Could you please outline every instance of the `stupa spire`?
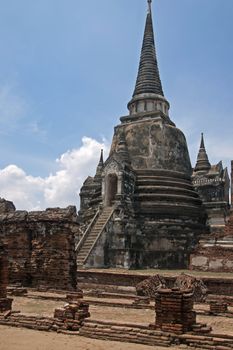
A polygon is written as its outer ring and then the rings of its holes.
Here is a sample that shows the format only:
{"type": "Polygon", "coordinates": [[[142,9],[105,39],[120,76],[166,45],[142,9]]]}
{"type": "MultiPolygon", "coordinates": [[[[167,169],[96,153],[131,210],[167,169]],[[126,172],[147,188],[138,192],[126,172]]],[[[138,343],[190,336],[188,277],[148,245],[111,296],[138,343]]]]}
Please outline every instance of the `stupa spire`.
{"type": "Polygon", "coordinates": [[[99,166],[103,166],[104,162],[103,161],[103,149],[101,149],[100,159],[99,162],[99,166]]]}
{"type": "Polygon", "coordinates": [[[132,98],[128,105],[128,108],[131,114],[135,114],[143,112],[150,112],[159,110],[168,116],[169,105],[168,101],[164,97],[163,90],[159,72],[157,57],[156,52],[154,35],[152,15],[152,0],[147,0],[148,6],[145,27],[138,71],[136,82],[132,98]]]}
{"type": "Polygon", "coordinates": [[[201,140],[199,152],[197,158],[197,160],[195,168],[195,172],[200,171],[208,171],[211,167],[210,163],[208,159],[208,155],[207,155],[204,142],[204,137],[202,132],[201,136],[201,140]]]}
{"type": "Polygon", "coordinates": [[[151,4],[152,0],[148,0],[148,10],[142,46],[140,60],[138,74],[136,82],[135,90],[134,91],[133,96],[144,93],[152,93],[157,94],[163,96],[163,91],[159,73],[157,58],[156,53],[154,36],[152,15],[151,4]]]}
{"type": "Polygon", "coordinates": [[[152,0],[147,0],[148,4],[148,13],[151,13],[151,6],[152,0]]]}
{"type": "Polygon", "coordinates": [[[96,171],[95,180],[98,179],[102,178],[101,177],[103,167],[104,163],[103,158],[103,149],[101,149],[100,159],[98,164],[97,167],[96,171]]]}

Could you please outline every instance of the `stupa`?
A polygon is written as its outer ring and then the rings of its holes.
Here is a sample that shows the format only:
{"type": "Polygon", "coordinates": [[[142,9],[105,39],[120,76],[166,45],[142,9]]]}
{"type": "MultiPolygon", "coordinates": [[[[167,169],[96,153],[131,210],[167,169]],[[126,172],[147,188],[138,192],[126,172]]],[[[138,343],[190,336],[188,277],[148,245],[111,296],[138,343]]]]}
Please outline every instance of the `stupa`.
{"type": "Polygon", "coordinates": [[[148,0],[148,8],[138,73],[135,87],[132,98],[128,104],[129,114],[120,118],[120,124],[115,127],[110,153],[106,161],[103,161],[102,153],[95,177],[88,177],[83,186],[80,193],[81,202],[80,213],[80,219],[83,229],[83,237],[77,245],[78,261],[79,267],[165,268],[186,268],[189,263],[189,255],[202,234],[208,232],[206,225],[206,214],[201,200],[191,181],[192,169],[186,140],[184,135],[170,118],[169,113],[170,104],[164,95],[158,67],[153,29],[151,0],[148,0]]]}
{"type": "Polygon", "coordinates": [[[208,216],[208,224],[210,228],[211,233],[223,233],[228,219],[230,206],[229,200],[230,180],[227,168],[223,168],[222,160],[215,164],[210,164],[208,156],[206,150],[204,142],[204,137],[202,132],[200,146],[195,167],[193,170],[192,181],[195,189],[198,193],[203,202],[206,211],[208,216]]]}

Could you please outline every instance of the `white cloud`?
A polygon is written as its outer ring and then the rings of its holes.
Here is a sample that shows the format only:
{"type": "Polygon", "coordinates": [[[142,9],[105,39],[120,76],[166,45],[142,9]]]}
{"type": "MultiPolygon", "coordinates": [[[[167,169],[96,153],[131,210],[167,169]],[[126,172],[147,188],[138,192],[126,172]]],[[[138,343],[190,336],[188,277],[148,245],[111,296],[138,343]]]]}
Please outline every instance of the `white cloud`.
{"type": "Polygon", "coordinates": [[[105,155],[108,151],[108,145],[105,140],[101,143],[91,138],[83,137],[81,147],[67,152],[63,154],[55,161],[58,168],[55,174],[51,174],[45,178],[28,175],[20,168],[15,165],[10,165],[0,171],[0,196],[6,199],[13,201],[17,209],[24,209],[29,210],[44,209],[48,207],[65,207],[69,205],[78,205],[79,201],[79,191],[83,182],[88,175],[94,175],[96,167],[98,163],[100,155],[100,150],[104,149],[105,155]]]}

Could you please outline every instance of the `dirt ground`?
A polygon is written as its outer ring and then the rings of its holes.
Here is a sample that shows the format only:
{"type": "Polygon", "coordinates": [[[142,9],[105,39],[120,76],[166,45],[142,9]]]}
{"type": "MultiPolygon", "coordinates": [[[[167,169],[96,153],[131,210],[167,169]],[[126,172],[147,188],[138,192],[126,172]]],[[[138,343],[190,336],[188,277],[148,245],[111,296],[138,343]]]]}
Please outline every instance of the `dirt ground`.
{"type": "MultiPolygon", "coordinates": [[[[35,331],[24,329],[20,329],[0,326],[0,350],[75,350],[105,350],[111,347],[111,350],[150,350],[153,348],[150,346],[118,342],[112,342],[92,339],[79,336],[72,336],[53,333],[35,331]]],[[[164,347],[156,347],[156,350],[164,350],[164,347]]],[[[173,347],[171,350],[180,349],[179,347],[173,347]]]]}
{"type": "MultiPolygon", "coordinates": [[[[82,337],[35,331],[24,329],[11,328],[0,326],[0,350],[71,350],[75,349],[82,350],[104,350],[110,345],[113,350],[148,350],[152,347],[143,345],[95,340],[82,337]]],[[[141,323],[147,324],[155,322],[155,311],[146,309],[129,309],[114,307],[98,306],[90,305],[91,320],[105,320],[122,322],[141,323]]],[[[19,310],[25,315],[53,316],[54,309],[64,305],[63,301],[40,300],[21,297],[14,297],[13,310],[19,310]]],[[[233,318],[206,316],[202,315],[198,315],[197,320],[199,322],[205,323],[212,326],[214,333],[233,335],[233,318]]],[[[207,310],[209,305],[196,305],[196,309],[200,311],[207,310]]],[[[182,349],[179,347],[174,347],[171,349],[182,349]]],[[[157,350],[165,348],[156,347],[157,350]]],[[[229,310],[233,312],[233,307],[229,310]]],[[[111,299],[107,299],[109,302],[111,299]]]]}
{"type": "MultiPolygon", "coordinates": [[[[147,324],[155,322],[155,311],[144,308],[146,309],[129,309],[114,307],[98,306],[90,305],[91,318],[95,320],[105,320],[122,322],[137,323],[143,323],[147,324]]],[[[14,297],[13,308],[15,310],[20,310],[23,314],[30,315],[34,315],[47,316],[52,317],[55,308],[60,307],[64,305],[64,301],[53,301],[30,299],[31,298],[14,297]]],[[[230,318],[213,316],[197,315],[197,322],[205,323],[213,327],[213,333],[220,333],[224,334],[233,335],[233,318],[230,318]]],[[[208,305],[202,305],[196,305],[196,309],[201,311],[204,310],[208,310],[208,305]]],[[[106,301],[113,301],[113,299],[103,299],[106,301]]],[[[233,308],[229,308],[230,311],[233,312],[233,308]]],[[[86,297],[85,300],[89,300],[86,297]]]]}

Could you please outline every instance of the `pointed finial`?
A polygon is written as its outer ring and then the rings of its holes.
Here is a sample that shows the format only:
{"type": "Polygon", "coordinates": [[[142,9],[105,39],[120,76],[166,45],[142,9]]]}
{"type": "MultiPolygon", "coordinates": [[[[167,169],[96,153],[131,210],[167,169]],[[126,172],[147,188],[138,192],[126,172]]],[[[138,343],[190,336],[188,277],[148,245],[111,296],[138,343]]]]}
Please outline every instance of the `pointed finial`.
{"type": "Polygon", "coordinates": [[[95,177],[94,176],[95,181],[99,181],[99,180],[101,177],[102,172],[104,164],[103,157],[103,149],[101,149],[100,159],[98,164],[97,167],[95,177]]]}
{"type": "Polygon", "coordinates": [[[200,148],[206,149],[205,148],[204,141],[204,135],[205,134],[201,133],[201,141],[200,148]]]}
{"type": "Polygon", "coordinates": [[[99,164],[102,165],[103,165],[103,149],[101,149],[101,152],[99,164]]]}
{"type": "Polygon", "coordinates": [[[147,0],[148,4],[148,12],[151,13],[151,6],[152,0],[147,0]]]}

